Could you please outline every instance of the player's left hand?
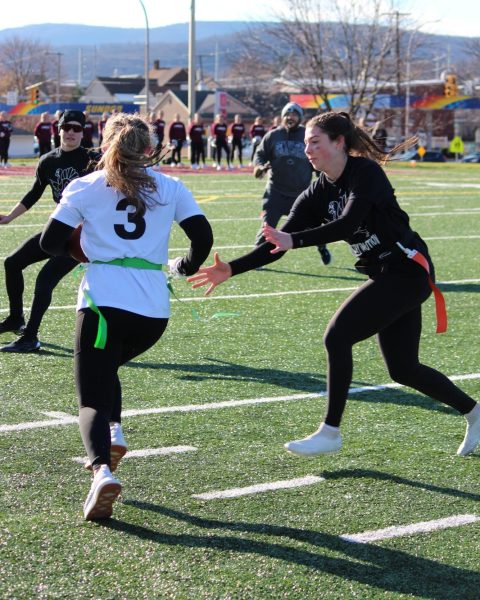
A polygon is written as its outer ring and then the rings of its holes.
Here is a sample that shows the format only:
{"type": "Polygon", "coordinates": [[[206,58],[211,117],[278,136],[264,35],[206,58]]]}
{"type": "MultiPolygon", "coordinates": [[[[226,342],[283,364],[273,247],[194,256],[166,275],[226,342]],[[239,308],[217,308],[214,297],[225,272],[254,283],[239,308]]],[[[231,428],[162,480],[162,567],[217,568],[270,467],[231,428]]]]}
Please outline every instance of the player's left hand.
{"type": "Polygon", "coordinates": [[[263,227],[263,235],[266,240],[276,246],[270,252],[273,254],[286,251],[293,247],[293,243],[292,236],[288,233],[278,230],[271,226],[264,222],[263,227]]]}

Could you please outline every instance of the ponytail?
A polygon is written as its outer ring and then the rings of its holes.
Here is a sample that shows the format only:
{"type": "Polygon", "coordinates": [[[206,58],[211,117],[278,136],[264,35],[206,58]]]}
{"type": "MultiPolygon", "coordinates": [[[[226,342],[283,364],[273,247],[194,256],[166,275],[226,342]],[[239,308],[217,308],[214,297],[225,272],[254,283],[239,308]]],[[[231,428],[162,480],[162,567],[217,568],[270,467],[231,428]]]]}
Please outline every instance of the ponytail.
{"type": "Polygon", "coordinates": [[[392,150],[388,151],[383,150],[368,133],[366,130],[360,127],[353,122],[349,114],[345,112],[335,112],[332,111],[317,115],[308,121],[307,127],[317,127],[327,134],[332,141],[337,139],[341,134],[344,138],[345,142],[345,151],[350,155],[367,157],[376,162],[382,164],[392,159],[393,155],[410,147],[418,141],[418,138],[412,137],[402,143],[395,146],[392,150]]]}

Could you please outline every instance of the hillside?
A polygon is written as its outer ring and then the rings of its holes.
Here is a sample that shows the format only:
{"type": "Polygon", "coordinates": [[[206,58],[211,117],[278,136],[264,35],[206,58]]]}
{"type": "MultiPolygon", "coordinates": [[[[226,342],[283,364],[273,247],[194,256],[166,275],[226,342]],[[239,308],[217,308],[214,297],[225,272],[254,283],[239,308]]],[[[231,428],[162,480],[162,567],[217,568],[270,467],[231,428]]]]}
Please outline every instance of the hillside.
{"type": "MultiPolygon", "coordinates": [[[[144,29],[47,23],[0,30],[0,44],[16,36],[50,43],[55,50],[62,53],[62,70],[65,77],[86,84],[96,75],[110,76],[115,75],[140,74],[144,73],[144,53],[145,33],[144,29]]],[[[198,68],[210,74],[214,73],[216,64],[220,76],[227,70],[232,59],[237,55],[241,36],[246,33],[250,27],[265,27],[266,23],[238,21],[200,22],[196,22],[196,51],[198,68]]],[[[158,59],[162,66],[186,66],[188,62],[188,23],[180,23],[150,29],[150,63],[158,59]]],[[[466,58],[466,42],[469,38],[419,33],[417,37],[423,47],[422,58],[428,58],[434,61],[440,56],[447,60],[447,54],[452,67],[466,58]]],[[[331,22],[330,27],[339,26],[331,22]]]]}

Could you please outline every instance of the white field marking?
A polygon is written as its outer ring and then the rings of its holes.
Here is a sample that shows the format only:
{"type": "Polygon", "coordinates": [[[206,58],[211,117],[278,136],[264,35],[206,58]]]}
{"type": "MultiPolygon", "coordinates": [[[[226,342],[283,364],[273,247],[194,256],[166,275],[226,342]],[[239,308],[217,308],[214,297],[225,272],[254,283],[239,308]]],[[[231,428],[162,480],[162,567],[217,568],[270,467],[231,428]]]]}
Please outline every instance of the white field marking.
{"type": "MultiPolygon", "coordinates": [[[[458,216],[475,215],[480,214],[480,209],[472,208],[459,208],[453,211],[437,212],[408,213],[410,217],[420,217],[443,216],[458,216]]],[[[213,218],[209,218],[209,222],[214,223],[227,223],[248,222],[257,222],[261,223],[262,221],[261,217],[257,216],[258,217],[249,217],[213,218]]],[[[8,228],[38,228],[40,231],[44,229],[45,223],[39,224],[12,224],[8,225],[8,228]]]]}
{"type": "Polygon", "coordinates": [[[476,183],[453,183],[431,182],[427,182],[424,184],[431,187],[450,188],[456,188],[454,189],[463,188],[473,188],[478,189],[480,188],[480,184],[476,183]]]}
{"type": "MultiPolygon", "coordinates": [[[[252,294],[234,295],[220,295],[207,297],[203,296],[195,297],[182,297],[181,302],[211,302],[217,300],[229,300],[233,299],[238,300],[257,298],[277,297],[293,295],[319,294],[323,293],[346,292],[358,289],[358,285],[354,287],[336,288],[331,288],[304,290],[294,290],[278,292],[272,292],[252,294]]],[[[463,284],[480,283],[480,279],[465,279],[461,280],[443,281],[436,282],[440,285],[456,285],[463,284]]],[[[58,306],[50,306],[48,310],[74,310],[77,305],[60,305],[58,306]]],[[[0,309],[0,313],[7,313],[8,308],[0,309]]],[[[171,300],[174,304],[179,301],[175,298],[171,300]]]]}
{"type": "Polygon", "coordinates": [[[480,517],[472,514],[467,514],[463,515],[457,515],[450,517],[402,526],[394,526],[357,534],[349,534],[339,536],[342,540],[355,543],[368,543],[386,539],[423,533],[449,528],[456,527],[480,521],[480,517]]]}
{"type": "MultiPolygon", "coordinates": [[[[122,460],[133,458],[142,458],[152,456],[166,455],[189,452],[198,450],[198,448],[191,446],[184,446],[180,445],[178,446],[166,447],[137,450],[129,450],[122,460]]],[[[71,459],[78,464],[85,464],[89,457],[75,457],[71,459]]]]}
{"type": "MultiPolygon", "coordinates": [[[[122,417],[133,417],[153,414],[182,413],[221,409],[290,401],[300,401],[321,398],[327,395],[326,391],[270,397],[265,397],[198,404],[162,407],[143,409],[133,409],[122,411],[122,417]]],[[[53,420],[30,422],[7,425],[0,425],[0,433],[6,432],[74,424],[78,422],[78,418],[64,413],[42,413],[48,415],[65,415],[65,417],[53,420]]],[[[365,386],[349,389],[349,396],[364,392],[403,388],[402,384],[390,383],[373,386],[365,386]]],[[[460,381],[480,379],[480,373],[448,376],[451,381],[460,381]]]]}
{"type": "Polygon", "coordinates": [[[306,486],[315,484],[325,480],[324,478],[316,476],[305,476],[305,477],[288,480],[281,480],[268,483],[254,485],[238,488],[233,488],[221,491],[216,491],[192,495],[195,499],[206,500],[233,498],[275,490],[282,489],[287,489],[306,486]]]}

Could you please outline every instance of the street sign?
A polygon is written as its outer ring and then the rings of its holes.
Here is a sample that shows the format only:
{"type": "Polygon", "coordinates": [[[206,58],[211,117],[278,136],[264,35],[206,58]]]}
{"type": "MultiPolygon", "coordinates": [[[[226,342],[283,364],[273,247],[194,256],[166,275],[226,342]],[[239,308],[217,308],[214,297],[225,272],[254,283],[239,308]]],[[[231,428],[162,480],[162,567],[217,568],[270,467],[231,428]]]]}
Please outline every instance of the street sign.
{"type": "Polygon", "coordinates": [[[460,136],[455,136],[450,143],[449,148],[449,152],[453,154],[463,154],[464,152],[464,143],[460,136]]]}
{"type": "Polygon", "coordinates": [[[18,102],[18,92],[16,91],[7,91],[6,98],[6,104],[9,106],[15,106],[18,102]]]}
{"type": "Polygon", "coordinates": [[[421,159],[422,159],[425,154],[426,150],[424,146],[423,147],[422,145],[418,147],[417,152],[419,155],[421,159]]]}

